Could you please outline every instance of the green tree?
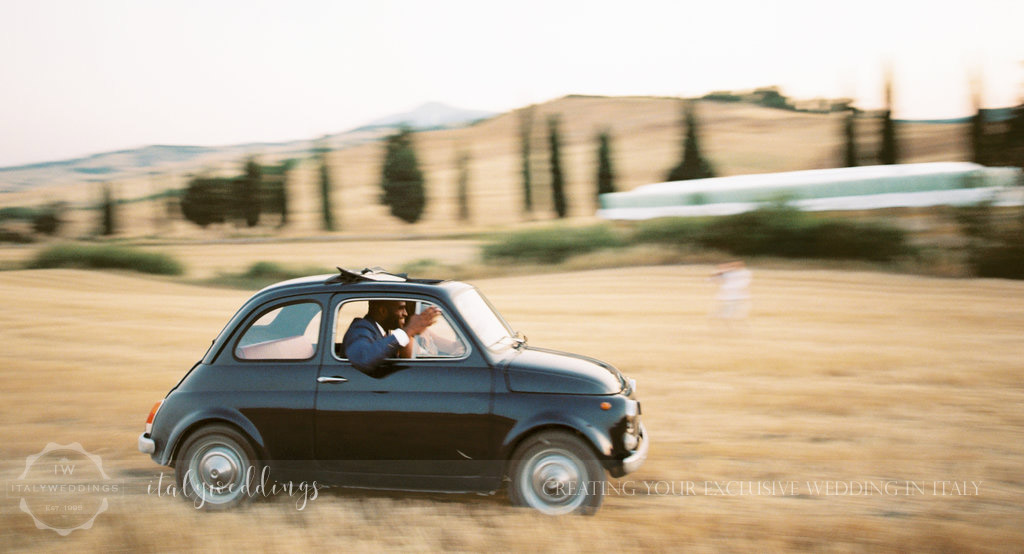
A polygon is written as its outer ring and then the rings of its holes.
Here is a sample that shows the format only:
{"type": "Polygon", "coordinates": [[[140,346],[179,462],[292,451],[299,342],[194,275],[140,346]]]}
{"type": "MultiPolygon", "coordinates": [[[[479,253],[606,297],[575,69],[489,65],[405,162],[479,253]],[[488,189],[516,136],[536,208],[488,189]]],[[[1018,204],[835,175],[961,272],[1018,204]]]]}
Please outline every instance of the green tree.
{"type": "Polygon", "coordinates": [[[781,109],[791,109],[787,98],[783,95],[781,93],[778,87],[767,87],[755,90],[755,94],[760,97],[759,104],[766,107],[781,109]]]}
{"type": "Polygon", "coordinates": [[[612,193],[615,192],[614,181],[614,172],[611,159],[610,135],[608,131],[603,131],[598,136],[598,149],[597,154],[598,160],[597,183],[597,188],[596,193],[599,201],[600,194],[612,193]]]}
{"type": "Polygon", "coordinates": [[[682,161],[670,171],[667,177],[667,181],[674,181],[715,177],[714,172],[710,164],[702,155],[700,150],[699,139],[698,121],[696,115],[696,107],[693,99],[683,102],[683,120],[685,129],[684,136],[682,161]]]}
{"type": "Polygon", "coordinates": [[[984,114],[981,105],[981,98],[980,79],[975,79],[972,85],[972,97],[974,112],[970,119],[969,132],[969,142],[971,146],[973,162],[983,165],[989,164],[985,132],[986,124],[984,114]]]}
{"type": "Polygon", "coordinates": [[[564,218],[567,216],[568,208],[565,190],[565,184],[561,161],[561,139],[559,127],[559,117],[552,115],[548,119],[550,154],[551,184],[553,203],[557,217],[564,218]]]}
{"type": "Polygon", "coordinates": [[[844,153],[844,167],[856,167],[858,164],[857,154],[856,133],[855,120],[856,122],[856,110],[850,109],[844,119],[844,142],[845,146],[844,153]]]}
{"type": "Polygon", "coordinates": [[[1000,163],[1018,167],[1024,169],[1024,102],[1012,109],[1008,127],[1003,139],[1002,156],[1004,158],[1000,163]]]}
{"type": "Polygon", "coordinates": [[[382,201],[390,207],[391,214],[408,223],[414,223],[420,219],[426,204],[424,178],[419,166],[412,140],[413,132],[408,128],[403,128],[397,133],[387,138],[381,185],[383,190],[382,201]]]}
{"type": "Polygon", "coordinates": [[[457,162],[457,169],[458,173],[457,188],[458,217],[460,221],[468,222],[471,216],[470,212],[468,195],[470,155],[467,151],[463,151],[458,155],[457,162]]]}
{"type": "Polygon", "coordinates": [[[117,222],[116,224],[117,214],[117,202],[114,196],[110,183],[105,183],[102,189],[101,212],[102,212],[101,221],[101,234],[104,236],[111,236],[116,232],[117,222]]]}
{"type": "Polygon", "coordinates": [[[325,231],[335,231],[335,224],[331,196],[331,190],[332,186],[329,167],[327,157],[329,151],[324,142],[315,149],[315,156],[319,162],[319,179],[321,202],[322,223],[325,231]]]}
{"type": "Polygon", "coordinates": [[[49,205],[35,214],[32,220],[33,230],[37,233],[44,234],[52,236],[57,234],[63,222],[62,216],[66,206],[63,202],[56,202],[49,205]]]}
{"type": "Polygon", "coordinates": [[[204,228],[210,224],[223,223],[233,216],[233,190],[235,186],[234,179],[224,178],[196,177],[190,181],[180,200],[180,208],[183,216],[188,220],[204,228]]]}
{"type": "Polygon", "coordinates": [[[281,170],[282,174],[280,178],[279,186],[275,189],[280,216],[280,227],[285,227],[288,223],[288,217],[289,207],[288,202],[289,198],[288,187],[288,178],[290,173],[296,164],[296,159],[287,159],[281,166],[281,170]]]}
{"type": "Polygon", "coordinates": [[[531,162],[531,141],[533,121],[535,106],[530,106],[520,111],[519,118],[519,126],[523,203],[523,211],[528,217],[533,210],[532,193],[531,162]]]}
{"type": "Polygon", "coordinates": [[[897,164],[899,159],[898,147],[895,127],[895,123],[892,118],[892,78],[890,74],[886,79],[885,90],[886,108],[883,114],[881,147],[879,154],[879,162],[882,164],[897,164]]]}
{"type": "Polygon", "coordinates": [[[289,172],[293,169],[296,162],[293,158],[275,165],[264,165],[260,167],[261,173],[260,197],[261,201],[261,213],[279,215],[278,228],[285,227],[288,223],[288,196],[287,189],[289,172]]]}
{"type": "Polygon", "coordinates": [[[255,227],[259,223],[261,207],[262,169],[258,162],[253,158],[249,158],[245,165],[245,175],[238,180],[240,192],[240,206],[243,218],[248,227],[255,227]]]}

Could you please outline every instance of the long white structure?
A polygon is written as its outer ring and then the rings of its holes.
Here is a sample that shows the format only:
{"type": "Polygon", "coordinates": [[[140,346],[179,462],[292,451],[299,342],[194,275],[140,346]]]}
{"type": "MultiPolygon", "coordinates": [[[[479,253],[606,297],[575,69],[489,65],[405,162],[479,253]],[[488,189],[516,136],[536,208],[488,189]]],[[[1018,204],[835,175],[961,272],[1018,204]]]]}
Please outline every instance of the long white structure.
{"type": "Polygon", "coordinates": [[[599,217],[617,220],[635,220],[671,216],[709,216],[734,214],[752,210],[766,203],[783,200],[800,209],[809,211],[864,210],[894,207],[912,207],[946,205],[965,205],[986,201],[1001,205],[1024,205],[1021,170],[1017,168],[991,168],[968,162],[930,163],[872,166],[722,177],[645,185],[631,191],[601,195],[599,217]]]}

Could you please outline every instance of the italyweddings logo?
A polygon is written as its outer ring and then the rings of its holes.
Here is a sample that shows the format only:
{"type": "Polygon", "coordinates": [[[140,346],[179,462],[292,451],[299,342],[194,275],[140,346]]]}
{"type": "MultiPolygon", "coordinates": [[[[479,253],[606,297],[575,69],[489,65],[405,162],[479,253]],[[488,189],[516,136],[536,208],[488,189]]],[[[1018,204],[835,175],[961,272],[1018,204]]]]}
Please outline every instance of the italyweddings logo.
{"type": "Polygon", "coordinates": [[[15,480],[7,482],[7,497],[19,499],[19,508],[30,516],[38,529],[51,530],[65,537],[76,530],[91,528],[97,517],[109,508],[108,496],[123,495],[123,483],[111,479],[104,471],[100,457],[88,452],[78,443],[63,445],[48,443],[38,454],[27,456],[24,472],[15,480]]]}
{"type": "Polygon", "coordinates": [[[147,486],[146,492],[150,495],[176,497],[180,494],[192,500],[196,509],[208,508],[230,503],[244,498],[280,496],[285,495],[295,499],[295,508],[300,511],[304,510],[309,503],[318,499],[319,491],[329,487],[315,481],[309,482],[277,482],[270,479],[270,466],[263,466],[257,482],[256,470],[253,466],[249,466],[243,479],[238,482],[216,484],[208,480],[205,475],[200,475],[191,468],[186,471],[182,480],[182,491],[172,479],[165,482],[164,473],[160,473],[156,483],[150,482],[147,486]]]}

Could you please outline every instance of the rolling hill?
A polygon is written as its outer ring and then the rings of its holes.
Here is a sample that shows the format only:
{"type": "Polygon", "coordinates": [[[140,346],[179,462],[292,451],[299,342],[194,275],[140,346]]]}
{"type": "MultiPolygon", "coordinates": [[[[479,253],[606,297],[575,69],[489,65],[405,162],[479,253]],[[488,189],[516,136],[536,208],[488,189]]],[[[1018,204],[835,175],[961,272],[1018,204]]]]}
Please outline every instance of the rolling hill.
{"type": "MultiPolygon", "coordinates": [[[[326,138],[332,150],[328,160],[335,189],[333,211],[342,233],[376,234],[429,233],[491,228],[527,221],[550,220],[553,216],[549,178],[547,119],[561,118],[562,161],[571,218],[591,218],[596,210],[597,133],[609,131],[616,190],[622,191],[664,180],[669,169],[677,163],[682,150],[681,109],[677,98],[569,96],[487,118],[467,126],[420,131],[415,136],[416,153],[427,181],[427,207],[419,223],[402,224],[380,205],[380,173],[384,150],[378,139],[391,131],[386,127],[356,130],[326,138]],[[525,214],[522,189],[521,128],[526,118],[532,121],[530,137],[534,211],[525,214]],[[457,219],[457,156],[468,152],[470,221],[457,219]]],[[[79,236],[95,229],[94,207],[99,197],[97,180],[112,182],[120,200],[148,198],[168,189],[183,189],[192,173],[240,174],[245,157],[257,154],[265,164],[289,157],[302,161],[289,175],[289,224],[280,230],[272,218],[255,232],[300,236],[320,233],[319,168],[310,158],[311,140],[280,144],[238,145],[216,149],[157,147],[99,155],[71,164],[62,162],[44,167],[0,170],[0,184],[10,192],[0,195],[0,206],[38,206],[58,199],[78,208],[68,215],[67,236],[79,236]]],[[[841,164],[843,144],[843,114],[805,113],[732,102],[701,100],[698,106],[702,150],[720,176],[831,168],[841,164]]],[[[901,123],[897,127],[903,162],[959,161],[968,160],[967,124],[901,123]]],[[[149,202],[135,202],[124,207],[122,233],[131,236],[231,236],[245,231],[229,225],[221,229],[201,229],[182,221],[165,222],[167,209],[149,202]]],[[[879,122],[865,117],[857,121],[857,136],[862,165],[873,164],[878,147],[879,122]]]]}

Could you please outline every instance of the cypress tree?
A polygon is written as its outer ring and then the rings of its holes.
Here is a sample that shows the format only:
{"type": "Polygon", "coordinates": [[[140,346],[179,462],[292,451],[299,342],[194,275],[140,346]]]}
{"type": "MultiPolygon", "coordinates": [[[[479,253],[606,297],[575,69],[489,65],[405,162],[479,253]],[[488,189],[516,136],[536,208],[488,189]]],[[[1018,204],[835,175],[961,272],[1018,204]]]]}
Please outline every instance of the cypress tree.
{"type": "Polygon", "coordinates": [[[116,231],[116,201],[113,194],[110,183],[104,183],[102,190],[101,210],[102,214],[101,221],[101,234],[104,236],[112,236],[116,231]]]}
{"type": "Polygon", "coordinates": [[[565,218],[568,210],[566,195],[564,189],[564,178],[561,165],[560,152],[561,140],[559,128],[559,121],[557,116],[552,116],[548,118],[551,174],[552,180],[551,185],[554,208],[558,218],[565,218]]]}
{"type": "Polygon", "coordinates": [[[897,164],[899,159],[897,141],[895,129],[895,124],[892,118],[892,80],[891,75],[887,77],[885,86],[886,108],[883,115],[881,148],[879,155],[879,162],[882,164],[897,164]]]}
{"type": "Polygon", "coordinates": [[[414,223],[421,218],[426,203],[426,199],[423,175],[419,167],[412,140],[412,129],[404,128],[387,139],[385,156],[382,173],[383,202],[389,206],[392,214],[408,223],[414,223]]]}
{"type": "Polygon", "coordinates": [[[614,173],[611,160],[610,145],[610,136],[607,130],[598,135],[598,158],[597,189],[596,191],[599,202],[600,195],[615,192],[614,181],[614,173]]]}
{"type": "Polygon", "coordinates": [[[470,219],[470,213],[468,195],[469,171],[470,156],[468,152],[464,151],[458,155],[457,162],[458,177],[457,186],[458,219],[463,222],[468,222],[470,219]]]}
{"type": "Polygon", "coordinates": [[[530,162],[531,152],[531,140],[534,110],[534,106],[530,106],[522,110],[519,115],[519,126],[521,161],[522,187],[523,199],[523,210],[525,215],[529,216],[533,212],[532,191],[531,166],[530,162]]]}
{"type": "Polygon", "coordinates": [[[969,141],[972,151],[972,161],[985,166],[989,163],[986,149],[985,138],[985,128],[986,124],[983,112],[981,106],[981,100],[980,79],[976,79],[973,84],[972,98],[974,110],[974,114],[970,117],[969,134],[969,141]]]}
{"type": "Polygon", "coordinates": [[[296,159],[289,159],[284,162],[282,169],[283,173],[278,190],[279,197],[278,204],[280,211],[280,222],[279,227],[285,227],[288,223],[288,201],[289,197],[288,190],[288,178],[291,171],[294,167],[296,163],[296,159]]]}
{"type": "Polygon", "coordinates": [[[241,196],[240,200],[242,215],[248,227],[255,227],[259,223],[261,208],[261,192],[262,170],[259,164],[254,158],[249,158],[245,165],[245,174],[240,180],[241,196]]]}
{"type": "Polygon", "coordinates": [[[683,102],[683,119],[685,128],[682,161],[670,171],[667,177],[667,181],[674,181],[714,177],[714,172],[710,164],[701,154],[699,143],[698,121],[696,117],[696,108],[693,100],[683,102]]]}
{"type": "Polygon", "coordinates": [[[856,110],[849,110],[844,120],[844,139],[845,143],[844,160],[844,167],[854,167],[858,166],[855,122],[856,110]]]}
{"type": "Polygon", "coordinates": [[[331,198],[331,191],[332,185],[330,175],[330,170],[327,159],[328,148],[322,143],[316,150],[316,156],[320,162],[319,169],[319,179],[321,202],[322,224],[325,231],[335,231],[335,226],[331,198]]]}
{"type": "Polygon", "coordinates": [[[1017,167],[1024,168],[1024,103],[1023,103],[1012,108],[1006,130],[1002,136],[998,163],[1017,167]]]}

